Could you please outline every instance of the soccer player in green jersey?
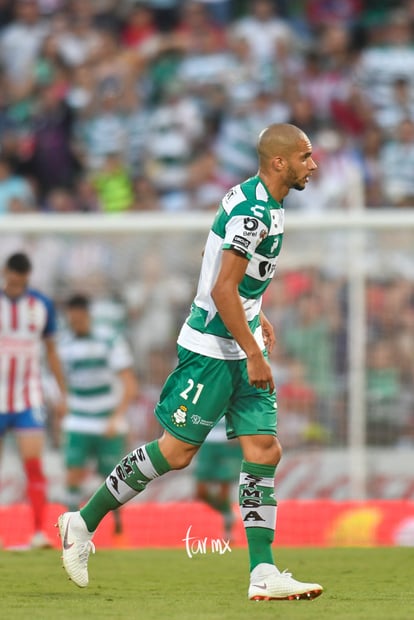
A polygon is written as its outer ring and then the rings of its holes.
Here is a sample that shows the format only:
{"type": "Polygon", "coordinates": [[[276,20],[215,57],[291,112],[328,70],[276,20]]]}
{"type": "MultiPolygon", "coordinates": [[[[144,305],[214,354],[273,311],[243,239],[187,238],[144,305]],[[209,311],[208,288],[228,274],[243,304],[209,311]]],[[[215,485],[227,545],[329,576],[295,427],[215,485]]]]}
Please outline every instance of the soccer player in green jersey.
{"type": "Polygon", "coordinates": [[[242,455],[240,445],[236,439],[229,441],[226,434],[226,422],[224,416],[212,429],[205,439],[196,456],[194,472],[195,484],[195,498],[207,504],[221,514],[223,521],[224,539],[230,541],[232,537],[232,528],[235,518],[232,508],[231,497],[233,484],[238,480],[242,455]]]}
{"type": "Polygon", "coordinates": [[[259,168],[257,175],[230,189],[221,202],[205,245],[198,288],[190,313],[178,336],[178,365],[167,379],[154,413],[165,430],[161,438],[137,448],[120,461],[106,480],[80,512],[65,513],[58,518],[58,525],[63,545],[63,564],[70,578],[81,588],[88,584],[87,562],[94,532],[105,515],[143,491],[151,480],[171,470],[187,467],[210,430],[224,415],[228,438],[238,437],[243,453],[239,486],[240,510],[247,537],[250,561],[250,583],[247,596],[252,600],[313,599],[323,591],[319,584],[298,582],[290,573],[279,571],[274,562],[272,550],[276,520],[276,502],[274,492],[275,468],[281,457],[281,447],[276,435],[277,408],[274,383],[267,355],[275,341],[273,329],[261,310],[262,297],[274,273],[283,238],[284,222],[283,199],[291,189],[303,190],[316,167],[309,138],[298,127],[288,124],[272,124],[260,133],[257,145],[259,168]]]}
{"type": "MultiPolygon", "coordinates": [[[[93,328],[89,299],[85,295],[74,294],[66,302],[66,315],[69,331],[62,339],[59,349],[61,359],[63,363],[68,390],[68,411],[62,422],[64,433],[64,453],[66,469],[66,501],[69,511],[78,511],[82,497],[82,488],[87,472],[87,466],[91,461],[95,466],[97,473],[104,478],[111,472],[114,463],[122,457],[126,449],[125,437],[127,430],[126,413],[137,391],[137,384],[133,369],[133,359],[127,343],[121,335],[103,336],[93,328]]],[[[114,511],[114,542],[119,546],[122,540],[122,523],[119,511],[114,511]]]]}

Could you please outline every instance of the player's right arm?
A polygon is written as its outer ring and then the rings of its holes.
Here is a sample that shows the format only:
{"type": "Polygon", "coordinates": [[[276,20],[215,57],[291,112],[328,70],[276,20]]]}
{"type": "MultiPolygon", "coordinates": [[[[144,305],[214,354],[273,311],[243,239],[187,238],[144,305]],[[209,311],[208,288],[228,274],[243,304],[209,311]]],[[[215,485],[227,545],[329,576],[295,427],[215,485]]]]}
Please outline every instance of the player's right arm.
{"type": "Polygon", "coordinates": [[[239,285],[245,274],[249,260],[233,249],[222,250],[221,266],[211,292],[212,299],[223,322],[236,341],[245,352],[247,357],[247,369],[250,383],[258,388],[265,389],[269,388],[270,393],[274,391],[274,382],[270,366],[267,362],[249,327],[246,316],[238,290],[239,285]]]}

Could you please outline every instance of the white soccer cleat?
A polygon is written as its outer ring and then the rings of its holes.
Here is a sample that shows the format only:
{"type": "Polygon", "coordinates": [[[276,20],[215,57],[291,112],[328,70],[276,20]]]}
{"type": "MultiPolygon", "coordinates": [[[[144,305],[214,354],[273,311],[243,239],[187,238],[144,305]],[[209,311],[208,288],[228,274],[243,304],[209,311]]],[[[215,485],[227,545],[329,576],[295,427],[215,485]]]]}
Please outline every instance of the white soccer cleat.
{"type": "Polygon", "coordinates": [[[85,523],[79,512],[66,512],[59,516],[57,525],[62,543],[63,556],[62,554],[63,565],[69,577],[74,583],[80,587],[86,587],[88,584],[88,560],[90,552],[95,553],[95,547],[91,539],[93,534],[88,531],[85,523]]]}
{"type": "Polygon", "coordinates": [[[285,571],[281,573],[276,566],[270,564],[262,563],[255,567],[251,573],[248,594],[248,598],[255,601],[268,600],[311,600],[322,594],[323,590],[322,586],[316,583],[306,583],[295,580],[290,573],[285,571]]]}
{"type": "Polygon", "coordinates": [[[44,532],[40,531],[34,533],[29,545],[30,549],[34,550],[41,549],[49,549],[53,547],[52,543],[50,541],[44,532]]]}

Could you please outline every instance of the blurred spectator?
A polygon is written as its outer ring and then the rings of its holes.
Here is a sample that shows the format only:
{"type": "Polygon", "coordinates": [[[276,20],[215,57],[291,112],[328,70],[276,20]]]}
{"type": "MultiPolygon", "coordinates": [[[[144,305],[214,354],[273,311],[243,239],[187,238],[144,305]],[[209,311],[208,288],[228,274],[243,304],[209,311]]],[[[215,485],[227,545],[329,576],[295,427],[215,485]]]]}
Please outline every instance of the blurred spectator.
{"type": "Polygon", "coordinates": [[[101,167],[108,154],[117,151],[126,165],[129,177],[147,177],[160,199],[162,208],[173,210],[214,208],[225,179],[237,184],[253,156],[247,144],[260,118],[263,124],[287,120],[305,129],[317,149],[316,137],[334,129],[341,137],[341,151],[327,154],[322,144],[327,186],[323,188],[321,168],[314,178],[313,188],[323,195],[321,201],[307,199],[307,204],[345,206],[360,198],[358,172],[352,170],[352,153],[362,170],[368,206],[399,205],[401,199],[391,200],[372,178],[377,166],[381,175],[383,163],[366,143],[378,124],[378,143],[391,138],[402,120],[413,120],[414,93],[412,77],[414,62],[410,31],[412,2],[402,2],[388,13],[390,2],[372,8],[357,0],[338,2],[253,0],[249,3],[236,3],[231,0],[102,0],[87,3],[82,0],[18,0],[15,4],[0,0],[0,63],[0,147],[19,175],[30,177],[40,199],[53,187],[67,187],[85,194],[74,202],[84,211],[96,211],[96,201],[83,180],[101,167]],[[342,195],[344,183],[332,194],[333,180],[343,166],[352,189],[347,198],[342,195]],[[46,160],[52,164],[50,182],[45,174],[46,160]]]}
{"type": "Polygon", "coordinates": [[[48,24],[39,13],[37,0],[16,0],[14,20],[5,27],[0,35],[0,61],[7,77],[11,82],[21,83],[31,78],[35,59],[39,53],[44,40],[48,33],[48,24]]]}
{"type": "Polygon", "coordinates": [[[30,183],[22,176],[15,174],[9,161],[6,157],[0,155],[0,214],[15,212],[20,212],[33,209],[35,204],[35,197],[30,183]]]}
{"type": "Polygon", "coordinates": [[[399,400],[401,392],[401,385],[393,341],[381,340],[372,344],[368,351],[367,368],[367,396],[369,441],[376,443],[393,443],[399,433],[402,421],[399,415],[399,400]]]}
{"type": "Polygon", "coordinates": [[[321,127],[321,123],[314,109],[313,103],[310,98],[303,94],[294,92],[293,96],[289,97],[290,113],[289,122],[302,128],[312,141],[316,133],[321,127]]]}
{"type": "Polygon", "coordinates": [[[0,0],[0,29],[3,30],[5,26],[6,26],[13,20],[14,14],[14,10],[13,12],[14,7],[13,5],[15,4],[14,0],[0,0]]]}
{"type": "Polygon", "coordinates": [[[215,22],[211,17],[205,5],[201,2],[197,0],[184,0],[180,9],[180,20],[174,34],[183,50],[188,54],[197,53],[202,39],[204,46],[206,40],[211,53],[219,52],[225,49],[226,45],[226,30],[215,22]]]}
{"type": "Polygon", "coordinates": [[[29,168],[36,179],[41,196],[57,186],[69,188],[73,186],[74,181],[79,169],[72,146],[72,136],[73,118],[70,110],[64,100],[64,86],[58,82],[53,82],[41,88],[37,109],[34,113],[33,122],[33,150],[29,168]]]}
{"type": "Polygon", "coordinates": [[[144,97],[139,94],[136,88],[131,86],[123,93],[122,102],[123,115],[127,140],[124,151],[125,161],[130,172],[134,177],[143,173],[145,166],[147,151],[147,144],[150,138],[149,127],[149,111],[145,104],[144,97]]]}
{"type": "Polygon", "coordinates": [[[298,300],[293,314],[280,329],[280,339],[287,353],[301,361],[304,365],[306,376],[321,402],[326,406],[327,402],[335,393],[334,368],[335,351],[333,347],[334,344],[331,337],[332,327],[330,323],[331,317],[323,313],[321,300],[315,291],[301,296],[298,300]]]}
{"type": "Polygon", "coordinates": [[[96,170],[102,165],[107,155],[114,152],[123,153],[127,147],[128,141],[127,129],[123,112],[123,103],[118,84],[114,80],[106,83],[94,93],[95,99],[75,124],[76,150],[86,170],[96,170]]]}
{"type": "Polygon", "coordinates": [[[151,7],[154,13],[157,26],[161,31],[167,33],[174,29],[179,19],[179,10],[182,0],[147,0],[147,4],[151,7]]]}
{"type": "Polygon", "coordinates": [[[348,51],[348,36],[345,30],[338,28],[338,40],[328,42],[327,37],[328,28],[323,34],[327,38],[321,40],[326,50],[322,48],[320,43],[306,52],[304,57],[305,61],[304,66],[297,76],[298,90],[301,95],[308,98],[312,103],[315,115],[323,122],[330,122],[332,113],[332,106],[334,101],[341,101],[347,98],[351,86],[350,65],[350,57],[348,51]]]}
{"type": "Polygon", "coordinates": [[[385,143],[381,149],[380,162],[382,173],[383,189],[386,200],[392,205],[402,207],[414,207],[414,178],[412,173],[414,164],[414,120],[407,119],[402,121],[398,126],[396,131],[392,138],[385,143]]]}
{"type": "Polygon", "coordinates": [[[170,83],[164,94],[164,98],[158,106],[154,107],[149,116],[149,130],[151,138],[147,145],[147,157],[145,173],[160,193],[162,207],[166,210],[181,210],[189,207],[188,183],[190,166],[198,152],[198,147],[203,131],[203,122],[199,109],[191,99],[183,92],[180,83],[170,83]]]}
{"type": "Polygon", "coordinates": [[[414,49],[412,45],[412,25],[407,13],[400,9],[396,9],[380,24],[376,24],[371,27],[371,36],[375,36],[374,41],[369,43],[362,52],[356,68],[357,70],[356,76],[364,94],[376,109],[380,109],[392,103],[393,95],[393,85],[397,78],[404,78],[410,82],[410,90],[413,90],[414,60],[414,49]]]}
{"type": "Polygon", "coordinates": [[[77,210],[77,202],[72,192],[64,188],[57,187],[50,190],[46,195],[44,203],[44,208],[46,212],[57,213],[69,213],[77,210]]]}
{"type": "Polygon", "coordinates": [[[411,88],[409,80],[405,77],[397,77],[392,84],[391,102],[379,110],[376,115],[376,120],[378,124],[384,131],[385,135],[392,136],[400,123],[405,120],[409,120],[414,121],[414,92],[411,88]]]}
{"type": "Polygon", "coordinates": [[[72,67],[78,66],[93,60],[97,54],[102,43],[101,34],[94,24],[94,20],[93,3],[80,0],[71,0],[69,6],[71,11],[64,23],[64,29],[57,38],[59,51],[63,60],[67,66],[72,67]]]}
{"type": "Polygon", "coordinates": [[[234,0],[199,0],[199,2],[205,4],[210,14],[216,23],[228,26],[233,16],[233,8],[234,0]]]}
{"type": "Polygon", "coordinates": [[[275,11],[275,6],[273,0],[252,0],[248,5],[248,14],[234,20],[232,27],[232,35],[245,39],[248,44],[251,57],[254,63],[257,79],[265,84],[267,80],[267,76],[273,72],[272,64],[278,62],[279,56],[284,54],[285,50],[291,48],[293,41],[293,34],[287,22],[279,17],[275,11]]]}
{"type": "Polygon", "coordinates": [[[332,129],[323,129],[314,136],[314,145],[315,157],[318,162],[318,168],[313,175],[312,181],[307,188],[307,192],[296,192],[287,197],[286,204],[292,208],[302,209],[311,212],[320,212],[332,209],[351,209],[363,204],[363,177],[355,154],[346,146],[344,134],[332,129]]]}
{"type": "Polygon", "coordinates": [[[65,101],[73,113],[80,116],[88,110],[91,105],[94,98],[94,91],[95,85],[93,72],[91,66],[87,64],[82,64],[73,68],[71,72],[71,79],[65,94],[65,101]]]}
{"type": "Polygon", "coordinates": [[[365,131],[374,124],[374,116],[372,108],[360,90],[356,87],[352,85],[338,96],[334,93],[330,106],[330,112],[333,123],[352,139],[357,147],[365,131]]]}
{"type": "Polygon", "coordinates": [[[217,136],[214,149],[217,161],[217,178],[220,185],[223,189],[239,182],[241,178],[253,175],[257,169],[256,142],[257,136],[262,127],[273,122],[286,122],[289,117],[289,108],[283,100],[279,100],[275,95],[262,88],[257,84],[251,82],[235,86],[232,90],[227,114],[223,118],[217,136]]]}
{"type": "Polygon", "coordinates": [[[355,23],[361,13],[364,4],[363,0],[342,0],[339,2],[336,0],[308,0],[304,3],[306,7],[306,16],[309,23],[312,27],[317,27],[321,24],[345,24],[348,26],[355,23]]]}
{"type": "Polygon", "coordinates": [[[278,400],[278,407],[281,413],[278,420],[278,435],[283,443],[285,449],[292,449],[301,447],[309,443],[325,443],[328,438],[327,430],[317,423],[317,395],[315,390],[306,378],[306,371],[303,363],[295,359],[290,359],[287,366],[288,372],[286,380],[280,383],[277,390],[278,400]],[[319,432],[320,441],[316,442],[316,431],[319,432]]]}
{"type": "Polygon", "coordinates": [[[159,196],[154,186],[145,175],[135,177],[133,181],[134,201],[131,210],[136,211],[156,211],[161,208],[159,196]]]}
{"type": "Polygon", "coordinates": [[[385,206],[387,202],[383,192],[383,172],[380,158],[384,137],[379,127],[372,125],[367,128],[361,137],[359,144],[356,149],[356,155],[363,175],[364,187],[364,203],[367,208],[379,208],[385,206]]]}
{"type": "Polygon", "coordinates": [[[102,210],[107,213],[112,213],[124,211],[131,208],[134,200],[133,195],[133,187],[131,179],[119,153],[116,152],[112,153],[108,153],[103,165],[94,175],[92,179],[93,186],[95,187],[98,199],[102,210]]]}
{"type": "Polygon", "coordinates": [[[142,46],[159,34],[159,31],[155,22],[154,13],[149,3],[136,1],[132,3],[126,21],[122,29],[121,38],[123,44],[128,48],[132,48],[139,51],[142,46]]]}

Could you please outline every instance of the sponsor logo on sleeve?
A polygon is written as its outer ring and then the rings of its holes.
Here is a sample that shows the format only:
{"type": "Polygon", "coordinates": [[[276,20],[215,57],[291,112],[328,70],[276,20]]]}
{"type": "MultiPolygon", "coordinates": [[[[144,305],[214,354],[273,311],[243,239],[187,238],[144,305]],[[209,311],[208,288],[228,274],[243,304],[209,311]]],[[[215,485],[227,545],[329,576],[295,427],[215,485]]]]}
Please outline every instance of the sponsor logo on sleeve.
{"type": "Polygon", "coordinates": [[[250,245],[250,241],[247,239],[238,235],[235,235],[233,238],[232,243],[236,245],[242,246],[242,248],[248,249],[250,245]]]}
{"type": "Polygon", "coordinates": [[[257,230],[259,223],[257,219],[249,217],[245,217],[243,221],[244,227],[246,231],[250,231],[251,232],[257,230]]]}

